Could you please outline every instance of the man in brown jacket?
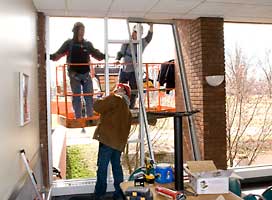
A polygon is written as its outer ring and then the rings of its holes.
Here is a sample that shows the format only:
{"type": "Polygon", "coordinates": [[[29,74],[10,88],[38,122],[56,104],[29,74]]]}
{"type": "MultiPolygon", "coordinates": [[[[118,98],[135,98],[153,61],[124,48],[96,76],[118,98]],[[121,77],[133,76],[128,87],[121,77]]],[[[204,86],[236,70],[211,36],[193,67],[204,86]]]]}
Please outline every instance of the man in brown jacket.
{"type": "Polygon", "coordinates": [[[124,149],[127,142],[128,136],[130,131],[131,123],[131,114],[129,108],[130,101],[129,100],[131,94],[130,87],[125,84],[119,83],[116,88],[115,93],[104,98],[105,99],[97,100],[94,104],[94,110],[100,114],[100,121],[95,131],[93,138],[99,140],[99,148],[97,164],[98,167],[97,172],[97,180],[95,188],[95,199],[101,199],[104,194],[105,196],[107,185],[107,170],[109,162],[111,162],[114,181],[115,192],[113,198],[116,199],[122,199],[122,192],[120,188],[120,183],[123,182],[123,174],[122,167],[120,161],[121,154],[124,149]]]}

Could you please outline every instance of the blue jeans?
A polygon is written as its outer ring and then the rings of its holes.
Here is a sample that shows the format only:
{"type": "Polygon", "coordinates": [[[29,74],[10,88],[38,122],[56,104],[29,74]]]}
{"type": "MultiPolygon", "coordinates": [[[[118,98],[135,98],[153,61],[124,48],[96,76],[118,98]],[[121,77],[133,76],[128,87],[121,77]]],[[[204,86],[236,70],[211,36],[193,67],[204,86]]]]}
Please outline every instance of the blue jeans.
{"type": "Polygon", "coordinates": [[[97,171],[97,181],[95,187],[95,198],[98,199],[102,197],[102,196],[106,194],[107,182],[107,173],[109,162],[111,162],[114,181],[114,186],[115,190],[114,194],[114,198],[119,199],[117,198],[122,198],[122,192],[120,187],[120,183],[123,182],[123,172],[122,167],[120,163],[121,152],[101,143],[99,143],[99,149],[97,163],[98,168],[97,171]]]}
{"type": "Polygon", "coordinates": [[[132,91],[131,93],[130,104],[129,108],[132,109],[135,107],[136,100],[138,95],[137,86],[137,84],[135,76],[135,72],[125,72],[121,70],[119,78],[119,82],[122,83],[128,83],[132,91]]]}
{"type": "MultiPolygon", "coordinates": [[[[69,74],[70,82],[71,89],[74,95],[75,94],[81,94],[82,89],[83,91],[83,93],[93,93],[93,85],[92,80],[90,76],[89,72],[88,72],[84,74],[76,73],[78,72],[69,71],[68,76],[69,74]]],[[[82,116],[82,107],[81,96],[73,96],[72,101],[72,103],[76,119],[77,118],[81,118],[82,116]]],[[[85,103],[86,109],[86,113],[88,117],[93,116],[93,96],[91,95],[87,96],[84,96],[85,103]]]]}

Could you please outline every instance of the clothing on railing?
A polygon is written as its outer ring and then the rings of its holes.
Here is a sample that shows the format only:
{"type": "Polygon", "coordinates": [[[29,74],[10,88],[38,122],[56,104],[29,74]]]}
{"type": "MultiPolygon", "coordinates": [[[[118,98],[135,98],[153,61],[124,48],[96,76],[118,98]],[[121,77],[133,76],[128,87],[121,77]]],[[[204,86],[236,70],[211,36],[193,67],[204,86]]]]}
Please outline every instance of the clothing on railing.
{"type": "MultiPolygon", "coordinates": [[[[160,72],[159,70],[158,80],[161,86],[163,86],[166,82],[166,89],[171,89],[175,88],[175,65],[174,60],[169,60],[169,61],[162,64],[161,65],[160,72]]],[[[166,90],[166,93],[169,94],[170,92],[170,90],[166,90]]]]}

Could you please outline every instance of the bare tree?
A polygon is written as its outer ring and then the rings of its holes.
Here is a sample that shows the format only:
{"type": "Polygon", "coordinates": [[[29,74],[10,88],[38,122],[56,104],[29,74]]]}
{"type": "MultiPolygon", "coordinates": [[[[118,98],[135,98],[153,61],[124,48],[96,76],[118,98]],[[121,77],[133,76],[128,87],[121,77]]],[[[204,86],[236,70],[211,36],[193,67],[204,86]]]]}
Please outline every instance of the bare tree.
{"type": "Polygon", "coordinates": [[[266,88],[270,98],[272,98],[272,64],[270,60],[271,54],[271,50],[270,50],[265,53],[265,60],[263,65],[262,61],[259,61],[259,66],[262,68],[265,75],[265,79],[267,83],[266,88]]]}
{"type": "MultiPolygon", "coordinates": [[[[162,138],[165,134],[169,134],[169,122],[172,122],[170,118],[164,118],[157,121],[156,126],[149,126],[149,133],[153,133],[150,136],[150,141],[154,151],[155,156],[156,158],[159,150],[157,149],[165,149],[165,148],[169,142],[162,139],[162,138]],[[164,148],[156,148],[156,146],[160,146],[158,147],[164,146],[164,148]]],[[[140,167],[140,142],[139,144],[138,142],[133,144],[129,143],[126,146],[125,150],[123,154],[123,164],[130,174],[138,168],[140,167]]],[[[133,134],[138,134],[138,125],[133,125],[131,131],[130,136],[133,134]]],[[[145,154],[146,157],[149,157],[149,152],[146,151],[145,154]]],[[[148,149],[147,145],[147,141],[145,141],[145,149],[148,149]]],[[[156,161],[158,161],[157,158],[156,161]]]]}
{"type": "MultiPolygon", "coordinates": [[[[271,134],[271,125],[269,117],[268,117],[271,110],[271,104],[266,94],[260,90],[260,85],[270,85],[266,82],[257,80],[257,77],[253,75],[252,66],[250,60],[244,56],[242,50],[236,47],[234,54],[228,54],[226,58],[226,89],[227,95],[226,99],[227,121],[227,145],[228,153],[227,158],[231,167],[240,164],[242,160],[247,159],[247,165],[251,165],[263,147],[263,145],[266,140],[271,134]]],[[[272,77],[272,70],[267,72],[265,77],[272,77]]]]}

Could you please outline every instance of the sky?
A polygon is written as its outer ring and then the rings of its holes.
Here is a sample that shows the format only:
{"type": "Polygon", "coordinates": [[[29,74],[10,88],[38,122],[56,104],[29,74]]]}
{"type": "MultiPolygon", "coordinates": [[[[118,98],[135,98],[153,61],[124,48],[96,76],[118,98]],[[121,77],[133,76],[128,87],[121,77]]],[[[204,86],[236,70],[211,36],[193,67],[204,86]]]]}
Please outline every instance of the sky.
{"type": "Polygon", "coordinates": [[[232,23],[225,23],[224,26],[224,34],[225,50],[226,52],[230,52],[234,50],[236,45],[237,46],[238,46],[246,56],[254,62],[258,61],[258,59],[264,59],[265,53],[266,52],[272,49],[272,25],[266,24],[254,24],[232,23]]]}
{"type": "MultiPolygon", "coordinates": [[[[84,38],[89,41],[92,42],[94,47],[104,53],[104,41],[105,37],[104,30],[104,19],[78,18],[56,17],[49,17],[49,50],[50,54],[56,52],[60,47],[63,43],[66,40],[73,37],[72,29],[75,22],[81,21],[85,26],[85,33],[84,38]]],[[[172,31],[172,27],[169,25],[156,25],[156,23],[153,27],[153,36],[152,40],[146,48],[143,54],[143,63],[151,62],[161,63],[175,58],[175,50],[174,39],[172,31]]],[[[111,40],[127,40],[129,39],[126,20],[114,19],[108,19],[108,38],[111,40]]],[[[108,47],[109,57],[110,55],[109,63],[112,63],[116,61],[115,58],[117,54],[121,47],[121,44],[109,44],[108,47]]],[[[54,86],[55,78],[55,67],[61,64],[66,63],[66,58],[62,58],[57,62],[49,62],[51,70],[51,82],[54,86]]],[[[144,31],[142,36],[145,37],[149,29],[149,25],[143,24],[144,31]]],[[[94,59],[90,58],[92,62],[99,62],[94,59]]],[[[131,30],[134,25],[135,24],[131,24],[131,30]]]]}
{"type": "MultiPolygon", "coordinates": [[[[73,37],[72,30],[73,26],[75,22],[80,21],[85,25],[85,39],[93,43],[94,47],[98,49],[102,52],[104,52],[104,19],[73,18],[51,17],[49,21],[49,49],[50,53],[55,52],[62,44],[65,40],[73,37]]],[[[152,40],[145,50],[143,56],[143,62],[164,62],[173,59],[175,54],[173,34],[172,33],[172,29],[170,25],[154,25],[153,30],[153,36],[152,40]]],[[[128,40],[128,34],[126,20],[110,19],[108,21],[108,34],[109,39],[114,40],[128,40]]],[[[111,57],[115,57],[118,51],[120,50],[121,44],[109,44],[109,53],[111,57]]],[[[146,24],[143,24],[144,28],[143,36],[145,36],[150,27],[146,24]]],[[[110,62],[116,60],[113,58],[111,58],[110,62]]],[[[132,23],[131,27],[134,25],[132,23]]]]}
{"type": "MultiPolygon", "coordinates": [[[[242,53],[246,58],[248,63],[250,64],[248,76],[255,79],[260,80],[264,79],[265,75],[263,69],[268,67],[268,65],[265,65],[265,56],[267,52],[271,51],[272,47],[272,25],[268,24],[256,24],[234,23],[224,23],[224,31],[225,53],[226,62],[227,60],[227,54],[231,53],[231,55],[234,55],[235,47],[241,48],[242,53]]],[[[270,53],[269,59],[272,60],[272,54],[270,53]]]]}
{"type": "MultiPolygon", "coordinates": [[[[225,52],[233,52],[236,46],[240,47],[244,53],[253,63],[257,63],[259,59],[263,59],[266,51],[271,50],[272,42],[272,25],[258,24],[230,23],[224,23],[225,52]]],[[[102,52],[104,52],[104,19],[77,18],[57,17],[49,17],[49,52],[52,53],[56,51],[61,46],[63,42],[69,38],[72,38],[72,28],[75,22],[80,21],[84,23],[85,27],[85,39],[86,39],[93,43],[94,47],[98,49],[102,52]]],[[[171,25],[159,25],[155,24],[153,30],[154,28],[153,38],[149,45],[146,48],[143,55],[143,62],[164,62],[174,58],[175,56],[175,48],[171,25]]],[[[113,39],[128,40],[128,35],[126,20],[109,19],[108,21],[109,39],[113,39]]],[[[121,44],[109,44],[108,49],[109,47],[110,62],[114,62],[116,54],[120,49],[121,44]]],[[[65,57],[58,62],[50,62],[51,69],[60,64],[65,63],[65,57]]],[[[143,24],[144,28],[144,31],[143,35],[145,36],[149,28],[148,24],[143,24]]],[[[54,72],[56,71],[52,69],[52,79],[55,79],[54,72]]],[[[93,60],[91,61],[95,62],[97,61],[93,60]]]]}

